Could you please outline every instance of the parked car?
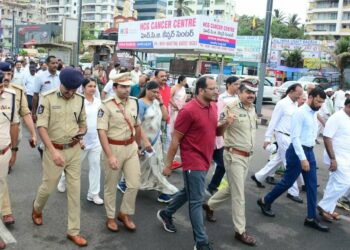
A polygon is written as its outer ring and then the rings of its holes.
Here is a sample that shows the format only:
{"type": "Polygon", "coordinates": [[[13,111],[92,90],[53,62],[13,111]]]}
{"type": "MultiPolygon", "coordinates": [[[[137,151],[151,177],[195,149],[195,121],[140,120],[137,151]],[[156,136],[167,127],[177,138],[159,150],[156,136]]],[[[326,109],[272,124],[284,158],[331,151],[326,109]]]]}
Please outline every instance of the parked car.
{"type": "Polygon", "coordinates": [[[276,91],[276,95],[279,101],[283,96],[284,96],[288,88],[292,85],[297,83],[301,84],[304,90],[305,91],[306,91],[307,85],[310,83],[312,83],[316,85],[319,85],[319,83],[315,82],[303,81],[299,81],[300,80],[296,81],[288,81],[282,84],[281,86],[277,87],[276,91]]]}
{"type": "Polygon", "coordinates": [[[328,80],[327,78],[320,76],[304,76],[299,79],[298,78],[298,82],[311,82],[316,83],[321,87],[324,89],[325,89],[331,86],[331,84],[328,80]]]}

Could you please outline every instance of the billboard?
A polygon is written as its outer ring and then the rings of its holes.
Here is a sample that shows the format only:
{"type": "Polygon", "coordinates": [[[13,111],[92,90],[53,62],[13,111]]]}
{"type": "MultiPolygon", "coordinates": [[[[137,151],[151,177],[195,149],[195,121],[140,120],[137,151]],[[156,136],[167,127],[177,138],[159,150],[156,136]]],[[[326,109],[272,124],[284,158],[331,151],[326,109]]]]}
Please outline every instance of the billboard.
{"type": "Polygon", "coordinates": [[[54,37],[58,36],[60,29],[61,28],[57,26],[52,24],[47,24],[43,25],[16,25],[16,47],[19,48],[27,47],[39,43],[47,43],[51,42],[54,37]]]}
{"type": "Polygon", "coordinates": [[[117,45],[119,49],[146,50],[199,50],[205,52],[223,53],[228,54],[233,54],[236,44],[237,22],[220,21],[207,16],[195,16],[193,17],[183,17],[132,22],[122,23],[119,26],[118,43],[117,45]]]}
{"type": "Polygon", "coordinates": [[[234,55],[234,61],[253,62],[260,62],[261,60],[261,55],[263,44],[263,36],[237,36],[237,40],[236,49],[234,55]]]}

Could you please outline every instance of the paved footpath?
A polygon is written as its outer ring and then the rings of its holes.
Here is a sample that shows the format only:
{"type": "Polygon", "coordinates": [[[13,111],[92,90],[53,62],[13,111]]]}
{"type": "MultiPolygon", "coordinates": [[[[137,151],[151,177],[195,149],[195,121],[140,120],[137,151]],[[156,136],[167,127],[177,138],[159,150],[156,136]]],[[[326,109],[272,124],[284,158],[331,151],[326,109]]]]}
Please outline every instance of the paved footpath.
{"type": "MultiPolygon", "coordinates": [[[[331,249],[344,250],[350,249],[350,221],[349,213],[338,209],[343,216],[343,220],[329,224],[331,233],[323,233],[304,227],[303,223],[306,212],[306,204],[297,204],[289,200],[283,194],[272,207],[276,213],[276,218],[268,218],[262,215],[256,204],[258,198],[273,187],[267,184],[266,189],[258,189],[249,177],[254,172],[261,168],[267,162],[267,153],[262,149],[263,137],[266,127],[260,126],[257,135],[257,144],[246,184],[246,200],[247,230],[257,237],[257,248],[262,249],[281,249],[285,250],[294,249],[308,249],[327,250],[331,249]]],[[[6,249],[33,250],[46,250],[79,249],[65,238],[67,219],[67,213],[66,194],[62,194],[55,191],[50,198],[43,212],[43,225],[39,227],[34,225],[31,220],[32,203],[41,180],[42,169],[38,151],[30,149],[27,142],[28,135],[25,131],[15,168],[8,178],[10,188],[13,211],[17,222],[7,230],[0,227],[0,236],[4,238],[4,233],[11,233],[17,243],[10,243],[6,249]]],[[[112,233],[105,228],[105,212],[103,206],[97,206],[86,200],[87,190],[87,167],[83,163],[82,176],[81,201],[81,233],[86,236],[89,241],[88,249],[106,250],[110,249],[129,250],[188,250],[193,249],[193,237],[188,215],[188,208],[186,204],[175,216],[175,223],[179,231],[173,234],[164,232],[156,218],[156,211],[164,206],[156,201],[157,193],[150,191],[141,191],[138,196],[137,203],[137,210],[134,219],[138,227],[135,233],[128,232],[120,225],[120,233],[112,233]]],[[[205,223],[210,240],[214,243],[214,249],[230,250],[239,249],[253,249],[236,241],[233,236],[233,228],[231,216],[230,201],[228,201],[216,214],[218,221],[214,223],[205,223]]],[[[322,162],[322,155],[323,145],[316,145],[316,152],[319,165],[318,176],[320,186],[318,190],[318,200],[322,197],[328,173],[322,162]]],[[[182,181],[181,170],[173,174],[169,180],[177,186],[182,188],[182,181]]],[[[303,191],[301,195],[305,202],[307,197],[303,191]]],[[[119,205],[121,196],[119,192],[117,201],[119,205]]],[[[211,169],[207,179],[213,174],[211,169]]]]}

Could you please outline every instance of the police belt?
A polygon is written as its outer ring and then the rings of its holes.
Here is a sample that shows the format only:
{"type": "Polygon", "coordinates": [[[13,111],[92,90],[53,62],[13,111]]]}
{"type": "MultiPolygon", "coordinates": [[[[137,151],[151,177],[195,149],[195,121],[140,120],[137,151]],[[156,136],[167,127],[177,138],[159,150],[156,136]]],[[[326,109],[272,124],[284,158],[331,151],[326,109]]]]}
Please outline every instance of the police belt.
{"type": "Polygon", "coordinates": [[[250,152],[246,152],[232,147],[224,147],[225,150],[233,154],[236,154],[244,157],[248,157],[252,155],[254,153],[250,152]]]}
{"type": "Polygon", "coordinates": [[[108,140],[109,144],[116,145],[122,145],[126,146],[132,144],[134,141],[134,137],[130,137],[129,139],[121,141],[119,140],[114,140],[110,138],[108,138],[108,140]]]}
{"type": "Polygon", "coordinates": [[[0,155],[3,155],[11,148],[11,144],[8,145],[8,146],[3,149],[0,150],[0,155]]]}
{"type": "Polygon", "coordinates": [[[61,150],[68,149],[73,147],[80,142],[77,140],[75,140],[70,143],[66,144],[57,144],[52,142],[53,145],[56,149],[61,150]]]}

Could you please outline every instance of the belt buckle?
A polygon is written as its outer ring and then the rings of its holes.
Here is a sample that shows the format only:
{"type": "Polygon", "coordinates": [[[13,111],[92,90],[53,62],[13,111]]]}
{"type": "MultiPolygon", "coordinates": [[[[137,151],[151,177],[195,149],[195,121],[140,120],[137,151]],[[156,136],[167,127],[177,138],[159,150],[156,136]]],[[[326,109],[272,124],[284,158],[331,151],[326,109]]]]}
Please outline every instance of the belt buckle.
{"type": "Polygon", "coordinates": [[[70,145],[68,144],[63,144],[63,150],[71,148],[70,147],[70,145]]]}

